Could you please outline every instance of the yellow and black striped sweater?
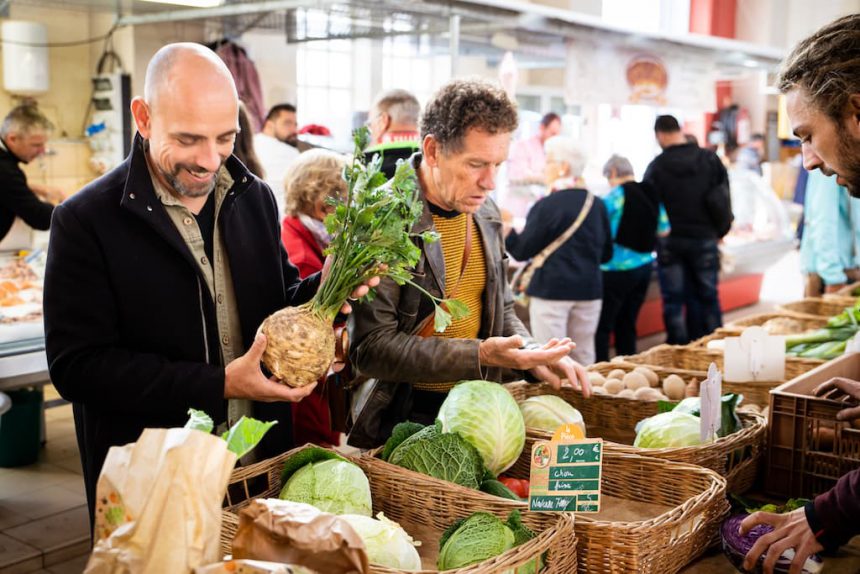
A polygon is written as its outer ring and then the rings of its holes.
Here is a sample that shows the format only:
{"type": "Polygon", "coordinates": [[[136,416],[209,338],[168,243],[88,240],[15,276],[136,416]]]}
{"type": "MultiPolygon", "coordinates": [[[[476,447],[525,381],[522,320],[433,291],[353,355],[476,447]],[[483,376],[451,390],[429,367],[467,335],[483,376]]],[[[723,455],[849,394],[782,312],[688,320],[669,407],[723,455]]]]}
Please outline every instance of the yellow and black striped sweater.
{"type": "MultiPolygon", "coordinates": [[[[481,236],[477,225],[472,225],[472,245],[465,272],[459,282],[462,268],[462,261],[466,238],[467,218],[472,216],[468,214],[460,214],[450,217],[433,213],[432,217],[436,231],[440,234],[445,266],[446,297],[456,298],[468,307],[470,313],[465,317],[453,320],[452,324],[442,333],[433,333],[437,337],[474,339],[478,336],[481,324],[483,297],[486,280],[486,264],[481,236]]],[[[447,392],[454,383],[415,383],[416,389],[440,392],[447,392]]]]}

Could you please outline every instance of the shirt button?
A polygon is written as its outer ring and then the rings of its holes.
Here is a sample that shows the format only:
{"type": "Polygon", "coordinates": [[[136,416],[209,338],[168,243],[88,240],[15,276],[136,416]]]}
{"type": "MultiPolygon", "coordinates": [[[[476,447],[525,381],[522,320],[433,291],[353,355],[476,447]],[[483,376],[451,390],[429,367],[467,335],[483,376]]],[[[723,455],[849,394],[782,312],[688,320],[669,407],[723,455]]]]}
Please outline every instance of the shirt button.
{"type": "Polygon", "coordinates": [[[222,338],[222,342],[224,345],[228,345],[229,343],[229,337],[226,335],[225,334],[222,338]]]}
{"type": "Polygon", "coordinates": [[[217,303],[222,304],[223,302],[223,295],[219,293],[216,298],[217,299],[217,303]]]}
{"type": "Polygon", "coordinates": [[[135,198],[136,200],[136,194],[134,193],[130,193],[129,195],[130,199],[134,200],[135,198]]]}
{"type": "Polygon", "coordinates": [[[193,221],[191,217],[186,217],[183,219],[183,223],[186,225],[191,225],[193,221]]]}
{"type": "Polygon", "coordinates": [[[206,256],[202,256],[200,260],[201,264],[206,265],[208,264],[208,259],[206,256]]]}

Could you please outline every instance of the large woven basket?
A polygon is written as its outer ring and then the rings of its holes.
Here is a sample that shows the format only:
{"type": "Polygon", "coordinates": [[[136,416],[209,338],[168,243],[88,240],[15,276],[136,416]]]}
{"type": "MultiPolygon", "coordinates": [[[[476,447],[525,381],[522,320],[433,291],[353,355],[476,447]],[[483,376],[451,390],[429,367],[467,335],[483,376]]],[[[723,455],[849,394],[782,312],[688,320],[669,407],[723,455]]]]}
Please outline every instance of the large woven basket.
{"type": "MultiPolygon", "coordinates": [[[[580,574],[626,573],[651,574],[670,574],[678,571],[717,541],[719,525],[728,513],[725,479],[709,469],[698,466],[606,450],[604,454],[601,487],[603,495],[631,504],[647,501],[667,508],[659,513],[634,520],[603,520],[600,515],[576,513],[574,528],[576,534],[578,570],[580,574]]],[[[456,485],[399,468],[378,458],[381,448],[364,455],[404,482],[419,481],[440,483],[442,488],[460,496],[461,491],[472,492],[456,485]]],[[[517,461],[505,474],[518,478],[529,479],[531,450],[524,449],[517,461]]],[[[550,513],[532,513],[525,502],[503,501],[520,507],[524,516],[545,516],[550,513]]],[[[493,500],[498,498],[479,492],[474,495],[493,500]]]]}
{"type": "MultiPolygon", "coordinates": [[[[589,423],[590,432],[595,436],[605,436],[609,433],[617,432],[621,429],[630,429],[626,434],[614,435],[620,442],[632,442],[636,435],[632,430],[637,422],[657,413],[656,403],[608,395],[595,395],[587,400],[583,400],[580,393],[570,388],[565,388],[560,391],[562,397],[575,406],[589,423]]],[[[588,371],[594,371],[606,376],[614,369],[631,371],[640,365],[619,361],[597,363],[588,367],[588,371]]],[[[680,369],[657,367],[650,367],[661,379],[671,374],[677,374],[685,379],[689,379],[689,372],[680,369]]],[[[704,378],[703,373],[695,373],[699,379],[704,378]]]]}
{"type": "Polygon", "coordinates": [[[802,300],[784,304],[777,306],[777,309],[788,312],[798,314],[828,318],[840,314],[847,308],[853,307],[856,303],[858,299],[851,297],[830,297],[828,298],[807,298],[802,300]]]}
{"type": "MultiPolygon", "coordinates": [[[[644,574],[672,574],[679,571],[717,541],[719,526],[728,514],[725,479],[713,471],[699,466],[607,450],[603,459],[602,494],[634,503],[645,501],[670,507],[662,513],[633,520],[615,521],[602,519],[600,514],[576,514],[575,530],[578,542],[579,574],[631,573],[644,574]]],[[[518,478],[529,478],[529,451],[506,473],[518,478]]]]}
{"type": "Polygon", "coordinates": [[[833,296],[840,297],[845,297],[856,298],[855,292],[860,293],[860,282],[853,282],[841,288],[831,295],[824,295],[825,298],[829,298],[833,296]]]}
{"type": "MultiPolygon", "coordinates": [[[[710,363],[715,363],[719,369],[724,370],[722,351],[683,346],[669,345],[663,344],[639,354],[625,357],[624,361],[636,364],[664,368],[669,367],[682,372],[687,377],[705,378],[710,363]]],[[[785,379],[777,381],[760,381],[738,382],[723,379],[723,391],[743,394],[746,402],[763,407],[769,405],[769,391],[775,387],[820,365],[820,360],[787,357],[785,363],[785,379]]]]}
{"type": "MultiPolygon", "coordinates": [[[[766,435],[767,421],[762,415],[746,412],[739,412],[744,428],[711,444],[678,448],[647,449],[631,446],[630,436],[635,436],[634,427],[602,427],[600,435],[595,431],[587,415],[588,410],[579,408],[593,399],[583,399],[579,393],[567,387],[557,391],[545,384],[513,383],[504,386],[518,402],[536,396],[551,394],[559,396],[576,408],[583,414],[588,436],[605,438],[607,451],[641,455],[697,465],[714,470],[727,479],[727,492],[742,493],[750,489],[754,482],[766,435]]],[[[532,443],[536,440],[550,440],[553,434],[528,427],[526,450],[530,451],[532,443]]],[[[656,402],[646,402],[653,411],[649,416],[657,413],[656,402]]],[[[625,424],[630,419],[626,419],[618,423],[625,424]]]]}
{"type": "MultiPolygon", "coordinates": [[[[747,327],[760,326],[772,319],[790,319],[797,324],[797,331],[791,334],[798,334],[826,327],[827,319],[822,317],[785,312],[781,313],[762,313],[744,317],[717,329],[711,334],[692,342],[688,346],[692,348],[706,349],[709,343],[714,340],[722,340],[729,337],[739,337],[747,327]]],[[[801,358],[809,363],[822,364],[824,360],[809,358],[801,358]]]]}
{"type": "Polygon", "coordinates": [[[724,327],[720,327],[710,334],[700,338],[687,344],[688,348],[707,349],[710,342],[716,340],[722,340],[728,337],[732,337],[739,336],[742,330],[740,329],[733,329],[724,327]]]}
{"type": "MultiPolygon", "coordinates": [[[[374,515],[379,512],[398,523],[411,535],[422,542],[419,552],[425,565],[435,564],[440,535],[455,521],[480,511],[492,513],[504,520],[512,510],[524,510],[522,503],[495,497],[405,470],[368,457],[347,457],[363,469],[370,483],[374,515]]],[[[445,571],[460,574],[487,574],[509,570],[532,562],[546,552],[546,568],[540,572],[559,574],[575,572],[577,568],[576,543],[572,516],[566,515],[522,512],[523,523],[539,536],[494,558],[466,568],[445,571]]],[[[221,544],[223,553],[229,553],[239,522],[237,513],[253,499],[277,497],[282,487],[280,476],[285,460],[305,446],[262,462],[235,470],[231,476],[226,504],[222,514],[221,544]]],[[[393,574],[401,571],[371,564],[370,571],[375,574],[393,574]]],[[[419,574],[429,574],[437,571],[423,569],[419,574]]]]}
{"type": "Polygon", "coordinates": [[[797,322],[800,326],[798,333],[821,328],[825,326],[827,322],[826,318],[801,314],[790,312],[769,312],[749,315],[733,321],[718,330],[724,332],[730,331],[740,333],[747,327],[754,326],[760,326],[773,319],[790,319],[797,322]]]}

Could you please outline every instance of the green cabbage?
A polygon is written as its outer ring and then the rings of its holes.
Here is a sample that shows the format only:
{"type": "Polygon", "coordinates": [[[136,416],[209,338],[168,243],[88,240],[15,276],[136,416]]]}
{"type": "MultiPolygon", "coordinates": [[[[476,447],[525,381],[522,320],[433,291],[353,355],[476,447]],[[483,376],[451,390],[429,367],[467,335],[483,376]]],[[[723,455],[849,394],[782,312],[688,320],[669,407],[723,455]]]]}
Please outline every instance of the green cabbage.
{"type": "Polygon", "coordinates": [[[413,540],[399,524],[386,518],[383,513],[379,513],[376,519],[362,515],[350,514],[345,514],[340,517],[348,522],[363,540],[368,557],[370,563],[398,570],[422,570],[421,560],[416,548],[420,543],[413,540]]]}
{"type": "MultiPolygon", "coordinates": [[[[506,523],[490,513],[478,512],[451,525],[440,538],[440,551],[437,565],[440,570],[446,570],[460,568],[488,560],[528,541],[537,535],[523,525],[519,511],[511,511],[506,523]]],[[[542,556],[512,571],[508,571],[504,574],[536,574],[544,565],[542,556]]]]}
{"type": "Polygon", "coordinates": [[[358,514],[366,516],[372,516],[372,500],[368,479],[356,464],[337,458],[306,464],[294,472],[285,483],[279,495],[279,499],[310,504],[322,511],[334,514],[358,514]]]}
{"type": "Polygon", "coordinates": [[[701,444],[700,435],[700,418],[687,413],[672,411],[658,414],[643,420],[636,425],[637,435],[633,446],[645,448],[659,448],[692,446],[701,444]]]}
{"type": "MultiPolygon", "coordinates": [[[[721,396],[721,426],[717,433],[718,437],[724,437],[737,431],[742,428],[742,423],[736,411],[737,406],[743,399],[743,395],[739,394],[730,393],[721,396]]],[[[700,397],[688,397],[677,404],[672,410],[675,412],[684,412],[699,417],[701,409],[701,401],[700,397]]]]}
{"type": "Polygon", "coordinates": [[[494,515],[482,512],[478,512],[461,521],[457,522],[447,530],[440,541],[440,551],[437,564],[439,570],[447,570],[461,568],[478,563],[499,555],[514,547],[515,539],[513,531],[494,515]]]}
{"type": "Polygon", "coordinates": [[[410,421],[395,424],[391,435],[385,444],[381,456],[382,460],[389,460],[392,452],[403,442],[411,436],[424,428],[422,424],[410,421]]]}
{"type": "Polygon", "coordinates": [[[407,469],[474,489],[479,488],[485,475],[481,456],[473,446],[457,433],[443,433],[441,423],[437,421],[435,425],[430,425],[410,436],[394,449],[389,458],[389,462],[407,469]]]}
{"type": "Polygon", "coordinates": [[[575,408],[560,397],[553,395],[540,395],[528,399],[520,404],[520,409],[522,413],[526,427],[554,433],[562,424],[575,424],[580,426],[585,434],[585,425],[581,413],[575,408]]]}
{"type": "Polygon", "coordinates": [[[450,392],[441,407],[438,416],[444,432],[457,432],[478,450],[487,469],[496,476],[511,467],[522,452],[525,442],[525,424],[518,405],[511,395],[499,384],[487,381],[476,380],[458,383],[450,392]]]}

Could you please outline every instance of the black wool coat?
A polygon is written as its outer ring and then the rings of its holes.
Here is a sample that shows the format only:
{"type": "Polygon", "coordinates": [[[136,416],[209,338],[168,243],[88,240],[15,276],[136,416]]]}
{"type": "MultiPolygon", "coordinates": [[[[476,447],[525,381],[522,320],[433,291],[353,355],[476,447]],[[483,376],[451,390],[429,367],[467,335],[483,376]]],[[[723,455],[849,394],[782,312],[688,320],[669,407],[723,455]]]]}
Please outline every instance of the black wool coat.
{"type": "MultiPolygon", "coordinates": [[[[142,140],[137,136],[130,156],[118,167],[92,183],[54,210],[45,281],[44,304],[47,354],[51,379],[62,396],[74,404],[75,421],[91,513],[97,479],[109,447],[136,441],[143,428],[183,426],[190,406],[210,413],[216,424],[225,420],[224,367],[221,363],[215,306],[199,266],[155,194],[145,160],[142,140]]],[[[246,169],[239,160],[231,156],[225,164],[235,182],[226,196],[218,220],[230,262],[245,350],[252,344],[256,330],[266,316],[283,307],[309,301],[319,284],[318,273],[301,282],[281,243],[275,199],[268,187],[246,169]]],[[[279,421],[257,449],[258,457],[269,457],[292,447],[290,403],[253,403],[255,418],[279,421]]]]}

